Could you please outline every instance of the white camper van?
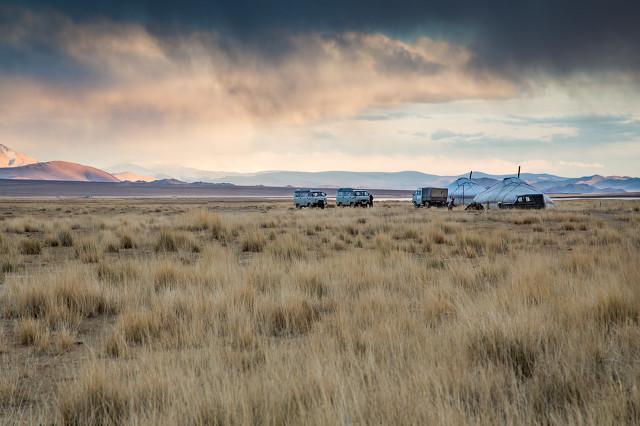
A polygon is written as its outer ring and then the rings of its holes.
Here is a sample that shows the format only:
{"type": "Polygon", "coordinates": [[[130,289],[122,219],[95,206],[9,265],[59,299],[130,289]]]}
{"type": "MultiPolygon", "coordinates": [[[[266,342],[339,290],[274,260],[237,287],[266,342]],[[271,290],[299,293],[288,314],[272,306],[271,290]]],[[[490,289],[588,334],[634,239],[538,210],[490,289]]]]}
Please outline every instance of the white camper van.
{"type": "Polygon", "coordinates": [[[327,198],[326,193],[320,191],[308,189],[299,189],[294,192],[293,202],[296,208],[309,207],[318,207],[322,209],[326,208],[327,202],[327,198]]]}

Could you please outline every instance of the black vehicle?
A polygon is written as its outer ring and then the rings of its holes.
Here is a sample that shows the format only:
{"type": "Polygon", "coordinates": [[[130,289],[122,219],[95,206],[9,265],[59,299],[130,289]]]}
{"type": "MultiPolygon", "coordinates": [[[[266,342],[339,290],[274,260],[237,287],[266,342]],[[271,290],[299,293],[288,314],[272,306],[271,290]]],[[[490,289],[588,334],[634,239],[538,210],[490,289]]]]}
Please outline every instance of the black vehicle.
{"type": "Polygon", "coordinates": [[[524,195],[519,195],[516,199],[514,203],[510,204],[503,203],[499,203],[499,208],[508,209],[545,209],[545,202],[543,194],[526,194],[524,195]]]}

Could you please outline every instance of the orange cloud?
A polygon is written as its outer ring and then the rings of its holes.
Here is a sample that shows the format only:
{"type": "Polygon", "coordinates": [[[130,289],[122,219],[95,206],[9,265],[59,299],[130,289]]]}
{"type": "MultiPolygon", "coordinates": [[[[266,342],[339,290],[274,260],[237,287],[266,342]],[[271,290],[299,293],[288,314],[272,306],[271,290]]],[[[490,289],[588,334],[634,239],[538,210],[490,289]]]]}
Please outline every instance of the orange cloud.
{"type": "Polygon", "coordinates": [[[408,42],[383,35],[351,32],[327,35],[316,33],[292,35],[286,40],[286,49],[275,58],[210,31],[160,37],[139,25],[104,21],[80,24],[60,14],[40,15],[24,11],[16,14],[15,25],[0,31],[0,42],[27,49],[32,43],[45,44],[72,68],[77,68],[90,78],[76,82],[73,75],[52,80],[44,73],[0,76],[0,134],[6,142],[17,141],[18,146],[72,146],[79,157],[95,157],[91,150],[116,147],[123,156],[145,156],[176,161],[189,161],[188,152],[198,151],[213,156],[242,156],[260,149],[260,137],[274,129],[302,126],[325,119],[349,117],[372,107],[390,107],[415,102],[426,103],[468,99],[495,99],[515,96],[514,84],[496,76],[477,73],[466,67],[473,58],[465,47],[423,37],[408,42]],[[183,158],[175,158],[174,147],[178,143],[183,149],[183,158]]]}
{"type": "MultiPolygon", "coordinates": [[[[464,67],[471,59],[470,53],[463,47],[422,37],[412,42],[401,41],[380,34],[344,33],[335,35],[307,34],[291,36],[283,59],[272,60],[258,52],[243,49],[242,45],[224,46],[216,33],[198,33],[161,39],[138,25],[107,22],[80,25],[62,16],[57,16],[55,33],[51,34],[51,42],[72,61],[97,75],[98,83],[60,86],[43,79],[4,79],[0,81],[0,93],[3,99],[12,99],[11,106],[4,106],[9,117],[26,117],[55,111],[66,116],[102,123],[126,116],[128,124],[145,126],[144,117],[203,126],[213,121],[235,121],[297,123],[324,118],[351,115],[369,107],[395,105],[409,102],[438,102],[462,99],[499,98],[515,95],[512,83],[494,76],[477,74],[464,67]]],[[[4,39],[19,43],[28,43],[29,34],[25,33],[23,26],[17,25],[15,31],[3,34],[4,39]]],[[[30,14],[22,19],[36,25],[41,17],[30,14]]]]}

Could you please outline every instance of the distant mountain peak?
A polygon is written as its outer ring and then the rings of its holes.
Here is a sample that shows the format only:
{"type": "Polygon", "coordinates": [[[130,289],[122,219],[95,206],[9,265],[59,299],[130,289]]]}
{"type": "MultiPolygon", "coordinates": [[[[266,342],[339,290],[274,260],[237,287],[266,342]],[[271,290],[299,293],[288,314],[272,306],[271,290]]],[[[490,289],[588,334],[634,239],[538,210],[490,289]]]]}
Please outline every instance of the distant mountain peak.
{"type": "Polygon", "coordinates": [[[158,180],[154,177],[148,176],[132,172],[123,171],[121,172],[113,173],[111,174],[121,181],[126,182],[152,182],[158,180]]]}
{"type": "Polygon", "coordinates": [[[36,160],[22,153],[15,151],[3,144],[0,144],[0,168],[14,167],[18,167],[36,163],[38,162],[36,160]]]}

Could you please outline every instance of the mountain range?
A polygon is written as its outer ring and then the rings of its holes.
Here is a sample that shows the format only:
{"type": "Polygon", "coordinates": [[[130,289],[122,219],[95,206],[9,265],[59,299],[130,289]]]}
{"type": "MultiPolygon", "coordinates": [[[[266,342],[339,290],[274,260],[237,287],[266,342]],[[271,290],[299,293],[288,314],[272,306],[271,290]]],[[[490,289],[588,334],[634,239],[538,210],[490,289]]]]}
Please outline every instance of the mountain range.
{"type": "MultiPolygon", "coordinates": [[[[338,188],[344,186],[384,189],[413,189],[424,186],[446,186],[462,175],[443,176],[413,171],[387,172],[361,172],[339,171],[308,172],[290,171],[265,171],[253,173],[236,173],[209,171],[179,166],[144,167],[134,164],[122,164],[107,168],[108,171],[75,163],[61,161],[39,162],[26,155],[0,144],[0,179],[42,180],[98,182],[130,182],[172,185],[183,183],[206,183],[245,186],[338,188]]],[[[640,191],[640,178],[623,176],[609,176],[593,175],[576,178],[570,178],[547,174],[523,173],[520,178],[548,193],[567,193],[578,194],[635,192],[640,191]]],[[[473,180],[486,187],[510,175],[496,175],[479,172],[473,172],[473,180]]]]}
{"type": "MultiPolygon", "coordinates": [[[[283,186],[306,187],[337,188],[344,186],[361,187],[381,189],[413,189],[423,186],[446,186],[459,177],[464,177],[469,175],[440,175],[428,174],[416,171],[384,172],[360,172],[338,171],[307,172],[293,171],[264,171],[252,173],[235,173],[208,171],[192,168],[175,166],[145,167],[133,164],[122,164],[107,169],[110,170],[131,170],[138,174],[163,179],[173,178],[185,182],[225,183],[246,186],[283,186]]],[[[592,175],[578,178],[569,178],[543,173],[522,173],[520,178],[548,193],[574,193],[578,194],[635,192],[640,191],[640,178],[613,176],[592,175]]],[[[480,172],[473,172],[473,180],[487,188],[501,179],[514,175],[497,175],[480,172]]]]}

